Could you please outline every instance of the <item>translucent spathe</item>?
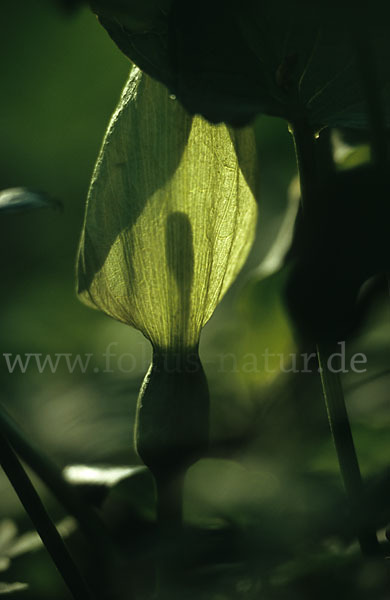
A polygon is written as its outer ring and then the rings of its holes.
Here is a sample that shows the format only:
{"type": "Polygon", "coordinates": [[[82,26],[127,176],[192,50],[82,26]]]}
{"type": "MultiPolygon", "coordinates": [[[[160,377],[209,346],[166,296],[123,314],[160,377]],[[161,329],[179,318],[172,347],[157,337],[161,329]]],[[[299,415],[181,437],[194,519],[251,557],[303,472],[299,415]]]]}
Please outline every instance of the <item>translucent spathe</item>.
{"type": "Polygon", "coordinates": [[[180,352],[197,347],[202,328],[243,265],[253,241],[256,218],[256,204],[253,194],[256,159],[253,132],[249,129],[234,130],[222,125],[211,125],[199,116],[190,116],[178,102],[171,99],[166,88],[134,68],[109,126],[91,183],[78,260],[78,290],[82,300],[114,318],[141,330],[157,349],[180,352]]]}

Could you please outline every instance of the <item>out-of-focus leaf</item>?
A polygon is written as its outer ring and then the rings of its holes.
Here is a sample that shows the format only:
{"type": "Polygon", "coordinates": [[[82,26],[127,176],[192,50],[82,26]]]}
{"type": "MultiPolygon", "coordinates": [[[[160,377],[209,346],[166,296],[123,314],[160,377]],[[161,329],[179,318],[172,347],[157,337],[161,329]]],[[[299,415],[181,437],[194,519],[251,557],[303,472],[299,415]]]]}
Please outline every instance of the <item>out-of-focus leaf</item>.
{"type": "Polygon", "coordinates": [[[290,250],[294,234],[294,230],[300,202],[300,190],[298,177],[294,177],[290,184],[288,191],[288,202],[285,214],[279,230],[275,240],[269,251],[257,269],[253,272],[253,276],[260,280],[279,271],[284,266],[287,255],[290,250]]]}
{"type": "Polygon", "coordinates": [[[8,554],[8,552],[17,536],[17,527],[13,520],[9,519],[3,519],[0,523],[0,572],[8,569],[10,565],[10,560],[8,554]]]}
{"type": "MultiPolygon", "coordinates": [[[[12,559],[23,554],[37,550],[43,547],[43,542],[36,531],[29,531],[19,536],[16,525],[12,520],[6,519],[0,522],[0,571],[5,571],[10,567],[12,559]]],[[[62,537],[66,537],[72,534],[76,530],[77,526],[76,521],[71,517],[66,517],[57,524],[57,528],[62,537]]],[[[9,594],[27,589],[28,584],[15,582],[12,583],[0,582],[0,595],[9,594]]]]}
{"type": "Polygon", "coordinates": [[[77,485],[81,484],[92,485],[98,485],[106,487],[111,487],[116,485],[121,481],[145,469],[145,467],[139,466],[112,466],[78,465],[70,465],[64,468],[64,478],[70,483],[77,485]]]}
{"type": "Polygon", "coordinates": [[[353,168],[369,162],[371,154],[368,137],[368,134],[364,131],[357,134],[356,136],[349,131],[347,135],[342,131],[335,130],[332,135],[333,157],[335,165],[338,170],[345,170],[353,168]]]}
{"type": "MultiPolygon", "coordinates": [[[[267,347],[274,352],[270,343],[279,347],[282,340],[287,342],[287,354],[291,338],[291,324],[311,342],[323,339],[342,340],[356,330],[367,308],[365,301],[358,296],[362,284],[374,275],[384,273],[390,269],[390,250],[388,232],[388,224],[390,220],[390,187],[386,176],[367,163],[368,157],[367,145],[350,148],[336,138],[334,146],[337,171],[328,175],[322,183],[321,197],[317,199],[316,208],[310,219],[303,220],[298,212],[300,191],[297,178],[290,188],[290,203],[283,223],[274,245],[243,291],[240,305],[249,324],[246,347],[251,348],[260,343],[262,351],[267,347]],[[277,330],[272,331],[273,314],[279,314],[279,344],[277,330]],[[250,342],[251,334],[256,331],[258,339],[250,342]]],[[[279,362],[277,354],[285,351],[277,349],[274,357],[269,359],[269,364],[276,368],[279,362]]]]}
{"type": "Polygon", "coordinates": [[[77,488],[90,504],[100,506],[107,496],[109,489],[116,486],[123,480],[135,476],[146,468],[142,466],[112,466],[90,465],[68,465],[63,471],[65,479],[71,484],[77,488]]]}
{"type": "Polygon", "coordinates": [[[56,0],[56,1],[59,6],[59,8],[69,15],[73,15],[74,12],[83,5],[86,4],[86,0],[56,0]]]}
{"type": "Polygon", "coordinates": [[[299,331],[311,340],[343,340],[357,328],[360,318],[357,302],[359,290],[364,282],[374,275],[388,272],[390,268],[390,253],[388,225],[390,221],[390,185],[387,177],[369,164],[330,175],[324,183],[314,218],[302,221],[297,229],[295,240],[294,260],[286,290],[287,305],[299,331]]]}
{"type": "Polygon", "coordinates": [[[5,519],[0,522],[0,556],[7,552],[7,550],[12,542],[17,536],[17,527],[14,521],[10,519],[5,519]]]}
{"type": "Polygon", "coordinates": [[[11,188],[0,191],[0,213],[6,213],[21,212],[33,209],[48,208],[57,208],[61,207],[61,203],[42,192],[33,191],[22,187],[11,188]]]}
{"type": "Polygon", "coordinates": [[[155,490],[153,478],[151,471],[144,467],[136,469],[133,474],[126,478],[121,479],[117,484],[111,487],[102,508],[105,516],[111,521],[116,522],[119,516],[125,514],[130,518],[142,521],[151,521],[155,519],[155,490]]]}
{"type": "Polygon", "coordinates": [[[291,358],[290,354],[294,352],[296,347],[294,342],[293,331],[288,314],[283,302],[283,296],[288,274],[288,266],[262,279],[253,279],[245,286],[239,300],[239,306],[243,315],[241,349],[242,358],[240,367],[245,376],[246,380],[258,385],[271,383],[283,370],[289,372],[291,358]]]}
{"type": "Polygon", "coordinates": [[[258,268],[251,273],[246,284],[240,292],[238,304],[242,318],[242,362],[241,367],[247,380],[251,380],[257,384],[268,383],[274,379],[280,372],[282,368],[288,369],[288,354],[294,350],[293,332],[283,301],[285,285],[288,279],[289,268],[288,257],[291,248],[300,195],[298,179],[294,178],[290,186],[288,206],[282,223],[274,243],[258,268]]]}
{"type": "Polygon", "coordinates": [[[16,582],[12,583],[0,582],[0,595],[3,595],[10,594],[26,590],[28,588],[28,584],[24,583],[16,582]]]}
{"type": "Polygon", "coordinates": [[[8,569],[10,565],[10,559],[7,557],[0,556],[0,572],[4,571],[8,569]]]}
{"type": "MultiPolygon", "coordinates": [[[[29,531],[16,538],[8,550],[8,556],[11,558],[33,551],[40,549],[43,545],[42,540],[36,531],[29,531]]],[[[67,516],[60,521],[56,526],[58,531],[62,537],[69,537],[77,528],[77,523],[73,517],[67,516]]]]}
{"type": "Polygon", "coordinates": [[[256,217],[256,204],[253,194],[256,157],[252,130],[246,129],[236,131],[223,126],[212,126],[200,117],[190,117],[180,104],[170,97],[165,87],[134,69],[125,88],[119,106],[112,119],[97,164],[90,189],[78,260],[78,291],[82,300],[109,315],[142,331],[154,346],[163,350],[178,351],[196,348],[202,328],[243,265],[253,241],[256,217]]]}

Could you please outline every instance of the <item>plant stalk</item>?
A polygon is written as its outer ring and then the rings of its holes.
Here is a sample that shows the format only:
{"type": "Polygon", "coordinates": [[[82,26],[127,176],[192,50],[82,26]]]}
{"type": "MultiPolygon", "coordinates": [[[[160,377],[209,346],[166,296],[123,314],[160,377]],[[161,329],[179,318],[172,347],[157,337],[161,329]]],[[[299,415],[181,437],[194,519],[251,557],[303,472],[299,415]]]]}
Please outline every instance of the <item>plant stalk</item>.
{"type": "Polygon", "coordinates": [[[186,470],[182,469],[178,471],[162,472],[154,475],[156,486],[156,500],[157,528],[159,547],[156,568],[156,599],[165,600],[172,597],[173,591],[179,589],[179,583],[181,576],[181,570],[178,559],[177,549],[182,547],[183,521],[183,489],[186,470]]]}
{"type": "Polygon", "coordinates": [[[23,461],[34,471],[53,494],[60,504],[64,506],[78,521],[87,538],[96,546],[107,549],[113,544],[102,522],[92,507],[89,506],[75,489],[67,483],[58,467],[48,458],[42,454],[36,446],[28,440],[18,425],[8,413],[3,406],[0,406],[0,429],[23,461]]]}
{"type": "Polygon", "coordinates": [[[70,592],[75,600],[93,600],[92,594],[72,559],[60,535],[51,520],[30,480],[6,437],[0,431],[0,454],[2,467],[37,531],[70,592]]]}
{"type": "Polygon", "coordinates": [[[326,362],[330,355],[334,352],[336,348],[330,348],[323,344],[317,344],[317,353],[320,370],[323,393],[330,427],[338,459],[340,470],[350,507],[352,518],[356,528],[357,537],[363,554],[371,556],[378,554],[379,546],[375,531],[370,531],[370,528],[366,525],[367,519],[365,512],[365,490],[358,461],[351,428],[344,397],[340,376],[328,368],[326,362]]]}
{"type": "MultiPolygon", "coordinates": [[[[364,487],[351,429],[343,392],[340,375],[332,371],[328,366],[328,359],[335,350],[332,345],[317,343],[317,354],[320,367],[322,388],[331,431],[339,464],[341,474],[360,546],[363,554],[369,555],[378,554],[378,542],[375,531],[371,531],[363,524],[365,503],[364,494],[364,487]]],[[[303,219],[311,220],[311,215],[316,213],[316,205],[321,202],[321,182],[320,163],[317,159],[317,149],[313,130],[305,121],[301,120],[290,125],[290,130],[293,136],[301,189],[301,198],[303,219]]]]}
{"type": "Polygon", "coordinates": [[[157,499],[157,523],[160,530],[163,534],[172,531],[180,531],[182,526],[183,514],[183,490],[185,473],[181,470],[178,474],[162,473],[155,476],[157,499]]]}

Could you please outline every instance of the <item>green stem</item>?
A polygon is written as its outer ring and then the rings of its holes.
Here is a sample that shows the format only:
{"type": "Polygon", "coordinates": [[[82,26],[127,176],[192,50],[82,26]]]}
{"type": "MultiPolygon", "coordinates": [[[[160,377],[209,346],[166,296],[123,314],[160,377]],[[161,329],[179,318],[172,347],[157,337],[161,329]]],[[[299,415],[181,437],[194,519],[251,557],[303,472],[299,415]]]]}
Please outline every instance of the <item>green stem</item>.
{"type": "Polygon", "coordinates": [[[159,528],[163,533],[171,531],[179,531],[182,526],[183,511],[182,507],[183,499],[183,490],[185,473],[181,472],[178,474],[167,474],[163,473],[159,475],[155,476],[157,496],[157,523],[159,528]]]}
{"type": "Polygon", "coordinates": [[[58,467],[27,439],[25,435],[3,406],[0,406],[0,429],[12,445],[15,450],[26,464],[35,472],[50,490],[56,498],[78,521],[87,538],[97,547],[107,549],[113,545],[104,525],[92,507],[87,504],[76,490],[67,483],[58,467]]]}
{"type": "Polygon", "coordinates": [[[289,130],[293,137],[299,177],[302,209],[306,219],[309,210],[313,209],[318,198],[318,163],[315,152],[315,140],[313,131],[304,120],[289,124],[289,130]]]}
{"type": "Polygon", "coordinates": [[[172,596],[172,590],[177,588],[180,571],[178,565],[177,556],[174,556],[173,551],[181,546],[181,540],[183,520],[183,491],[185,474],[185,470],[183,468],[178,472],[161,472],[155,476],[157,499],[157,525],[160,548],[156,568],[156,593],[158,600],[164,600],[172,596]]]}
{"type": "Polygon", "coordinates": [[[64,581],[75,600],[88,600],[94,598],[68,552],[62,539],[46,511],[36,491],[8,441],[6,437],[0,431],[0,454],[2,467],[43,542],[64,581]]]}
{"type": "MultiPolygon", "coordinates": [[[[317,343],[317,351],[318,359],[321,370],[321,378],[324,397],[331,431],[335,446],[341,474],[352,514],[354,520],[361,549],[364,554],[376,554],[378,550],[378,543],[375,531],[368,531],[366,526],[362,525],[364,512],[364,488],[346,406],[339,374],[328,367],[328,359],[335,349],[327,345],[317,343]]],[[[303,218],[310,222],[312,215],[316,216],[316,207],[321,201],[321,184],[320,163],[317,159],[317,151],[314,133],[309,125],[304,120],[291,125],[290,130],[293,135],[300,181],[303,218]]]]}
{"type": "Polygon", "coordinates": [[[368,520],[365,511],[365,491],[357,456],[344,397],[340,376],[327,367],[327,361],[330,355],[336,351],[336,347],[329,347],[323,344],[317,344],[317,352],[323,391],[330,427],[336,450],[341,474],[350,506],[352,517],[356,527],[358,540],[363,553],[367,555],[374,555],[378,553],[378,542],[375,532],[370,530],[365,524],[368,520]]]}

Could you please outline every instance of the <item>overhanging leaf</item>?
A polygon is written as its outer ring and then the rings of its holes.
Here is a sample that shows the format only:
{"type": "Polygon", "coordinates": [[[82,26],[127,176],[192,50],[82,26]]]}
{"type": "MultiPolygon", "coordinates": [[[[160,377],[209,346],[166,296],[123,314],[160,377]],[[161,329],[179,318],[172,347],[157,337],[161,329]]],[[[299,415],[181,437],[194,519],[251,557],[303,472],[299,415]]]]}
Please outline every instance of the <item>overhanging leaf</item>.
{"type": "Polygon", "coordinates": [[[143,0],[140,2],[137,0],[90,0],[92,10],[98,14],[107,18],[111,18],[120,23],[125,27],[141,34],[150,31],[161,31],[164,26],[164,20],[172,4],[173,0],[143,0]]]}
{"type": "Polygon", "coordinates": [[[198,0],[196,5],[178,0],[164,3],[164,10],[159,10],[160,2],[150,2],[140,8],[128,3],[107,8],[108,2],[100,0],[95,7],[102,24],[122,51],[143,70],[166,85],[191,113],[200,113],[213,122],[228,122],[236,125],[248,123],[259,113],[277,115],[293,121],[304,117],[315,129],[325,125],[368,128],[368,118],[355,45],[359,36],[368,37],[373,51],[373,61],[386,114],[386,123],[390,125],[389,97],[390,85],[389,9],[384,2],[378,1],[362,8],[351,2],[293,2],[285,0],[198,0]],[[143,17],[139,26],[139,12],[148,17],[143,17]]]}
{"type": "Polygon", "coordinates": [[[386,114],[386,122],[390,124],[388,105],[390,82],[389,60],[390,56],[388,21],[377,17],[374,6],[366,7],[363,12],[353,4],[347,8],[344,2],[330,9],[329,2],[306,2],[294,3],[283,0],[266,0],[262,3],[255,0],[244,0],[237,17],[246,40],[257,57],[262,70],[267,74],[270,87],[279,88],[281,108],[280,115],[291,121],[304,117],[314,128],[326,125],[367,128],[369,123],[357,52],[357,40],[360,35],[368,36],[372,45],[375,66],[378,76],[378,84],[386,114]]]}
{"type": "Polygon", "coordinates": [[[140,330],[157,348],[182,350],[197,347],[201,329],[243,265],[253,240],[256,216],[256,204],[253,194],[256,159],[253,132],[248,129],[237,130],[211,125],[199,116],[191,117],[178,102],[171,98],[165,87],[134,69],[125,88],[120,102],[111,122],[95,169],[89,194],[78,260],[78,289],[81,299],[111,316],[140,330]]]}
{"type": "Polygon", "coordinates": [[[364,314],[364,303],[359,307],[359,291],[364,282],[373,276],[387,273],[390,267],[389,254],[388,227],[390,216],[390,206],[388,200],[390,193],[388,177],[369,163],[351,169],[341,170],[331,175],[322,183],[321,200],[317,202],[316,212],[306,222],[303,218],[299,223],[294,236],[292,256],[293,262],[285,292],[288,309],[299,332],[310,340],[331,341],[344,340],[358,329],[364,314]]]}

